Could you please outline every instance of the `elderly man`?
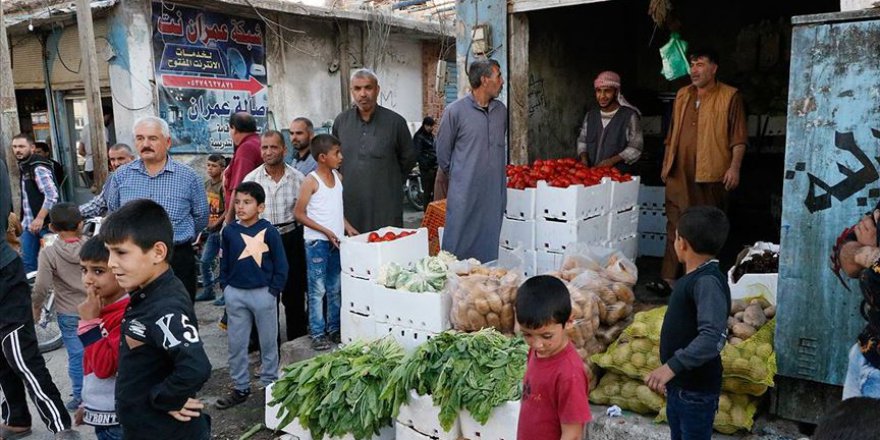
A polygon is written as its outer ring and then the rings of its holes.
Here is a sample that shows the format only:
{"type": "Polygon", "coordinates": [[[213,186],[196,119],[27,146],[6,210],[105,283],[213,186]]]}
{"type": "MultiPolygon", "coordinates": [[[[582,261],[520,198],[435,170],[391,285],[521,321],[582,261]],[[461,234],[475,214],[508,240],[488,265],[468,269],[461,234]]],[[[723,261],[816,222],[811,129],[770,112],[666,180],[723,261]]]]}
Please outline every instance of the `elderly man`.
{"type": "Polygon", "coordinates": [[[341,168],[347,185],[343,195],[345,215],[350,224],[358,231],[372,231],[385,226],[403,226],[403,187],[404,177],[415,165],[415,156],[409,131],[405,119],[395,112],[377,104],[380,88],[376,75],[370,69],[359,69],[351,75],[351,94],[356,106],[337,115],[331,133],[340,140],[345,160],[341,168]]]}
{"type": "Polygon", "coordinates": [[[162,206],[170,218],[174,231],[174,243],[171,264],[177,277],[182,281],[193,300],[197,289],[197,265],[192,243],[198,231],[203,230],[208,225],[209,208],[203,182],[192,168],[172,159],[168,152],[171,146],[171,136],[168,124],[160,118],[149,116],[138,119],[133,126],[135,145],[140,158],[116,170],[110,178],[105,190],[108,211],[112,212],[129,202],[138,199],[150,199],[162,206]]]}
{"type": "Polygon", "coordinates": [[[505,171],[507,154],[506,137],[508,116],[506,106],[497,99],[503,87],[503,81],[498,61],[488,59],[472,62],[467,75],[473,92],[448,106],[444,111],[435,143],[439,167],[449,178],[445,231],[441,247],[462,259],[473,257],[481,261],[497,260],[502,217],[506,202],[505,171]]]}
{"type": "Polygon", "coordinates": [[[285,164],[286,148],[282,135],[278,131],[270,130],[261,136],[261,156],[264,163],[245,177],[243,181],[254,181],[262,186],[266,193],[265,208],[261,216],[273,224],[281,235],[289,267],[286,286],[280,297],[285,309],[287,332],[287,340],[292,340],[307,334],[308,319],[305,309],[305,294],[307,287],[305,250],[303,238],[303,227],[294,220],[294,209],[304,175],[289,165],[285,164]]]}
{"type": "MultiPolygon", "coordinates": [[[[107,205],[105,197],[105,193],[110,180],[108,179],[101,192],[92,199],[79,207],[80,212],[83,218],[90,218],[104,216],[107,212],[107,205]]],[[[132,162],[135,158],[134,154],[130,146],[123,143],[112,145],[108,152],[110,168],[111,172],[128,163],[132,162]]]]}
{"type": "Polygon", "coordinates": [[[24,230],[21,239],[22,252],[25,271],[30,272],[37,270],[37,264],[40,247],[40,240],[48,231],[48,223],[47,218],[49,211],[59,200],[59,195],[52,168],[52,163],[42,156],[34,153],[34,142],[28,135],[20,134],[13,137],[12,142],[12,150],[17,160],[20,172],[21,204],[21,217],[24,230]]]}
{"type": "Polygon", "coordinates": [[[696,49],[689,52],[691,85],[683,87],[677,92],[673,108],[672,121],[666,140],[666,150],[660,179],[666,183],[667,239],[666,250],[661,271],[662,281],[649,283],[648,288],[667,295],[679,274],[680,266],[674,250],[674,239],[680,214],[688,207],[699,205],[712,205],[726,211],[729,192],[738,186],[740,178],[740,169],[748,138],[745,112],[741,95],[737,89],[717,81],[718,59],[714,51],[707,49],[696,49]]]}
{"type": "Polygon", "coordinates": [[[291,122],[290,129],[290,135],[292,144],[295,150],[293,157],[292,166],[298,171],[305,175],[317,169],[317,163],[314,158],[310,153],[310,146],[311,140],[314,136],[314,127],[312,121],[304,117],[298,117],[291,122]]]}
{"type": "MultiPolygon", "coordinates": [[[[229,133],[234,145],[233,157],[225,169],[223,180],[225,200],[233,201],[232,192],[243,180],[245,176],[258,167],[262,162],[260,148],[260,138],[257,132],[256,119],[247,112],[239,112],[230,116],[229,125],[229,133]]],[[[234,209],[226,209],[225,224],[235,220],[234,209]]]]}
{"type": "Polygon", "coordinates": [[[628,103],[621,92],[621,81],[618,73],[606,71],[599,74],[594,81],[594,87],[598,108],[591,109],[585,116],[577,142],[577,150],[580,158],[587,166],[614,167],[623,172],[633,173],[633,164],[640,158],[644,143],[640,121],[640,111],[628,103]]]}

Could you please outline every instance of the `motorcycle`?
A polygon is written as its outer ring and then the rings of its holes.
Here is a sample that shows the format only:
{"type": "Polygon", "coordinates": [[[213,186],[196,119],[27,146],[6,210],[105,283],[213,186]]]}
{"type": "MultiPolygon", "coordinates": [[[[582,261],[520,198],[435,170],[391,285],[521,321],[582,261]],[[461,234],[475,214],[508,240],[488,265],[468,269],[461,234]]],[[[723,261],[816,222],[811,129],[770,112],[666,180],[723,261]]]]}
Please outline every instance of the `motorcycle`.
{"type": "Polygon", "coordinates": [[[404,192],[406,199],[412,206],[421,211],[425,209],[425,196],[421,180],[421,176],[418,165],[411,170],[406,179],[404,186],[404,192]]]}

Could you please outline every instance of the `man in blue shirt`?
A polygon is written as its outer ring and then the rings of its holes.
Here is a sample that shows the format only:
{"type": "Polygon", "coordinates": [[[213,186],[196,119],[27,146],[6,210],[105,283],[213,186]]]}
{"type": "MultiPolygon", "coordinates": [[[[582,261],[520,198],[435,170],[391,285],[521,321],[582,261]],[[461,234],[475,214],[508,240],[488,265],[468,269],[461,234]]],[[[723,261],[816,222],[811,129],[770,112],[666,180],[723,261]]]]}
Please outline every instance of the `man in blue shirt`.
{"type": "Polygon", "coordinates": [[[192,168],[172,159],[168,153],[171,146],[171,137],[169,125],[160,118],[149,116],[138,119],[134,125],[135,146],[141,158],[118,169],[112,176],[105,190],[108,211],[113,212],[130,201],[138,199],[151,199],[164,208],[172,223],[174,232],[174,244],[171,265],[193,300],[197,289],[197,270],[196,259],[192,244],[197,232],[205,228],[208,223],[209,209],[203,183],[192,168]]]}
{"type": "Polygon", "coordinates": [[[310,153],[310,144],[311,140],[314,136],[314,127],[312,121],[304,117],[297,117],[291,122],[290,129],[291,142],[294,149],[293,159],[291,165],[305,176],[317,169],[317,163],[310,153]]]}

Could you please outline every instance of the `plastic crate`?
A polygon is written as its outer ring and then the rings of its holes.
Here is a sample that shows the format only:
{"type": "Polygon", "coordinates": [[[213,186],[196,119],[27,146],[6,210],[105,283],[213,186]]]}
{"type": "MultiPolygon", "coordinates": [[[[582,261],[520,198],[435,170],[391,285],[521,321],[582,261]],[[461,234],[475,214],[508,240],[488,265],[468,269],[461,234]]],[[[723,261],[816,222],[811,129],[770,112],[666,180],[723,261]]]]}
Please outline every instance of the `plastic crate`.
{"type": "Polygon", "coordinates": [[[660,234],[666,234],[667,230],[667,221],[666,212],[662,210],[650,209],[641,209],[639,215],[638,232],[642,232],[660,234]]]}
{"type": "Polygon", "coordinates": [[[608,215],[602,215],[590,219],[568,222],[541,220],[536,221],[536,250],[551,252],[563,252],[573,243],[583,243],[600,245],[608,240],[608,215]]]}
{"type": "Polygon", "coordinates": [[[510,219],[506,217],[502,219],[502,225],[500,235],[500,245],[505,248],[510,249],[521,247],[525,249],[535,249],[536,243],[536,224],[535,220],[522,220],[510,219]]]}
{"type": "Polygon", "coordinates": [[[435,440],[431,437],[427,436],[405,425],[398,422],[399,423],[395,423],[395,440],[435,440]]]}
{"type": "Polygon", "coordinates": [[[638,205],[644,210],[660,210],[665,211],[665,186],[653,186],[641,185],[638,195],[638,205]]]}
{"type": "Polygon", "coordinates": [[[367,243],[369,233],[343,239],[341,244],[340,253],[342,272],[358,278],[369,279],[375,279],[381,266],[388,263],[396,263],[402,265],[413,263],[428,256],[428,233],[426,228],[420,228],[416,230],[387,227],[375,231],[381,236],[388,232],[393,232],[397,234],[404,231],[415,231],[415,234],[387,242],[367,243]]]}
{"type": "Polygon", "coordinates": [[[431,395],[419,396],[415,390],[410,390],[408,402],[404,404],[400,407],[399,414],[396,419],[399,424],[416,431],[420,434],[428,436],[437,440],[457,440],[461,435],[460,420],[456,419],[450,431],[445,431],[441,426],[439,420],[440,410],[439,406],[435,406],[431,395]]]}
{"type": "Polygon", "coordinates": [[[341,276],[341,310],[369,316],[373,314],[374,293],[376,284],[372,281],[354,277],[348,274],[343,273],[341,276]]]}
{"type": "Polygon", "coordinates": [[[440,232],[445,224],[446,199],[429,203],[422,220],[421,227],[427,228],[429,237],[429,251],[431,255],[435,255],[440,251],[442,240],[442,232],[440,232]]]}
{"type": "Polygon", "coordinates": [[[580,185],[573,185],[566,188],[558,188],[549,186],[545,181],[538,181],[537,187],[535,212],[536,220],[540,218],[567,221],[576,221],[606,214],[609,210],[611,191],[611,180],[606,178],[600,184],[587,187],[580,185]]]}
{"type": "Polygon", "coordinates": [[[636,207],[631,207],[629,210],[621,212],[614,212],[609,214],[608,231],[608,240],[614,241],[633,236],[637,234],[638,225],[640,217],[639,209],[636,207]]]}
{"type": "Polygon", "coordinates": [[[431,292],[417,293],[394,289],[390,289],[380,285],[375,285],[374,309],[376,322],[385,323],[403,327],[417,329],[437,333],[450,329],[451,325],[449,319],[452,301],[450,294],[446,292],[431,292]]]}
{"type": "Polygon", "coordinates": [[[562,265],[563,259],[563,255],[559,253],[553,253],[539,250],[535,251],[536,261],[535,271],[537,275],[545,274],[550,272],[559,271],[562,265]]]}
{"type": "Polygon", "coordinates": [[[624,256],[634,262],[638,252],[639,237],[635,234],[631,234],[631,235],[614,240],[609,243],[609,247],[619,251],[624,254],[624,256]]]}
{"type": "Polygon", "coordinates": [[[520,409],[520,401],[506,402],[493,410],[487,423],[484,425],[479,424],[466,410],[460,412],[460,418],[462,433],[463,437],[470,440],[517,440],[517,435],[518,421],[520,409]]]}
{"type": "Polygon", "coordinates": [[[382,322],[376,322],[375,327],[377,338],[382,338],[390,335],[402,346],[407,353],[411,353],[419,346],[435,337],[439,333],[423,330],[404,327],[382,322]]]}
{"type": "Polygon", "coordinates": [[[536,251],[531,249],[525,249],[519,248],[511,250],[501,246],[499,249],[498,266],[506,268],[515,268],[519,267],[523,272],[524,278],[529,278],[537,274],[536,269],[536,251]]]}
{"type": "Polygon", "coordinates": [[[666,243],[666,234],[640,233],[638,235],[638,251],[640,256],[658,257],[662,257],[665,255],[666,243]]]}
{"type": "Polygon", "coordinates": [[[504,216],[508,218],[522,220],[532,220],[535,218],[536,194],[537,190],[534,188],[527,188],[522,190],[511,188],[507,188],[507,201],[504,216]]]}
{"type": "Polygon", "coordinates": [[[367,316],[343,310],[340,314],[340,336],[343,343],[351,343],[358,340],[373,340],[377,338],[375,320],[373,316],[367,316]]]}
{"type": "Polygon", "coordinates": [[[610,210],[612,212],[629,210],[631,208],[638,205],[638,198],[640,187],[640,176],[633,176],[631,181],[621,182],[611,181],[611,187],[610,210]]]}

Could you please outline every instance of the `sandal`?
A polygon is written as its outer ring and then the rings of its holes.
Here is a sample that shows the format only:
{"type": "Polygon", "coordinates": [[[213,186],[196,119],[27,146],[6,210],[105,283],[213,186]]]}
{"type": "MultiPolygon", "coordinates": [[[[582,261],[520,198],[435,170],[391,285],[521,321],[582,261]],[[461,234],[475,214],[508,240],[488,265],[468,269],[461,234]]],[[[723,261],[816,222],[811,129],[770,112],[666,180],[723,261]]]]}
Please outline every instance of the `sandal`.
{"type": "Polygon", "coordinates": [[[5,440],[13,440],[25,438],[31,435],[33,430],[29,427],[21,431],[12,430],[10,426],[4,425],[0,425],[0,439],[5,440]]]}
{"type": "Polygon", "coordinates": [[[659,295],[664,297],[668,296],[672,293],[672,289],[666,281],[661,280],[659,281],[652,281],[647,283],[646,286],[647,289],[659,295]]]}

